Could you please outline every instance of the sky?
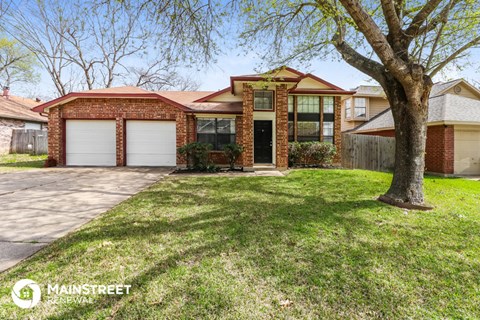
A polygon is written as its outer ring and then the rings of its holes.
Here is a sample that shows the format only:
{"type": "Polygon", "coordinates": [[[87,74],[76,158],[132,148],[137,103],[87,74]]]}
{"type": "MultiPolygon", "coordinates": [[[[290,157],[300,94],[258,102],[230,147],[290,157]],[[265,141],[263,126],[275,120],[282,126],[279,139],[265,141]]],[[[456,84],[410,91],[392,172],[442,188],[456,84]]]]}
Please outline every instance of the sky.
{"type": "MultiPolygon", "coordinates": [[[[244,56],[235,54],[219,56],[216,63],[202,69],[184,69],[183,73],[193,77],[200,85],[199,90],[206,91],[217,91],[229,86],[230,76],[256,73],[258,65],[258,60],[253,56],[244,56]]],[[[296,65],[292,66],[302,72],[310,72],[344,89],[352,89],[360,85],[375,85],[377,84],[366,75],[360,72],[343,61],[338,61],[327,58],[322,61],[312,61],[310,66],[303,68],[296,65]]],[[[31,97],[40,97],[44,100],[52,99],[56,97],[55,89],[47,73],[44,71],[41,72],[41,79],[39,83],[26,85],[22,84],[16,84],[11,89],[11,93],[15,95],[31,97]]],[[[478,87],[480,80],[480,73],[478,69],[467,69],[460,72],[459,71],[449,70],[445,76],[439,76],[434,79],[435,82],[440,81],[446,81],[462,77],[473,83],[478,87]]],[[[475,52],[472,56],[473,60],[480,61],[480,52],[475,52]]]]}

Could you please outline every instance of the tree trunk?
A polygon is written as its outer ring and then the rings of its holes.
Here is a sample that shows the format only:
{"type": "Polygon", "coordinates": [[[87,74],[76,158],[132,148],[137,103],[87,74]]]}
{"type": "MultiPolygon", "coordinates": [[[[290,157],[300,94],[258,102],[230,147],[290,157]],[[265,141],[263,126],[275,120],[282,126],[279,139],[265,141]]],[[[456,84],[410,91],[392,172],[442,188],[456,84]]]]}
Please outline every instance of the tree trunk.
{"type": "Polygon", "coordinates": [[[423,179],[425,163],[425,153],[426,135],[428,112],[428,99],[432,85],[430,79],[427,78],[415,84],[416,87],[405,90],[399,82],[394,79],[388,79],[384,88],[387,95],[391,108],[395,124],[395,134],[396,142],[395,165],[393,179],[390,187],[384,197],[393,202],[399,204],[409,204],[415,206],[421,206],[424,204],[423,183],[423,179]]]}

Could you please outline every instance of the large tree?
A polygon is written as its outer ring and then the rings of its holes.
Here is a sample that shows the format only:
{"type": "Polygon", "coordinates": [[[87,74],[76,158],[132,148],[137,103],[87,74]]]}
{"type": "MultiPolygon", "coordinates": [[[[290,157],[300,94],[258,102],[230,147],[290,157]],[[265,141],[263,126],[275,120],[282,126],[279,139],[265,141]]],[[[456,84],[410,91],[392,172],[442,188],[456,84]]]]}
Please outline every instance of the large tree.
{"type": "Polygon", "coordinates": [[[395,0],[368,1],[350,0],[318,0],[314,1],[295,1],[249,2],[246,7],[248,14],[248,23],[243,35],[246,45],[270,49],[264,58],[273,57],[278,62],[286,62],[296,59],[311,59],[329,55],[332,45],[347,63],[376,80],[383,88],[390,104],[395,124],[396,150],[395,166],[392,184],[383,199],[398,204],[406,203],[416,205],[424,205],[423,185],[424,161],[429,94],[433,84],[432,78],[446,67],[464,64],[472,48],[478,48],[480,41],[480,3],[475,0],[445,0],[417,1],[395,0]]]}
{"type": "Polygon", "coordinates": [[[215,40],[231,39],[236,33],[240,34],[241,44],[246,50],[258,53],[269,67],[332,57],[339,55],[349,64],[377,81],[383,88],[391,107],[395,125],[396,147],[396,160],[392,184],[382,199],[397,204],[424,205],[423,186],[424,162],[429,95],[433,84],[432,78],[446,68],[464,66],[473,62],[468,60],[469,53],[480,45],[480,2],[476,0],[383,0],[379,1],[341,0],[268,0],[233,0],[229,2],[211,0],[199,1],[180,1],[182,10],[175,17],[183,22],[176,26],[189,36],[200,31],[204,34],[200,40],[190,44],[204,49],[204,57],[210,58],[215,40]],[[223,25],[217,21],[223,17],[223,25]]]}

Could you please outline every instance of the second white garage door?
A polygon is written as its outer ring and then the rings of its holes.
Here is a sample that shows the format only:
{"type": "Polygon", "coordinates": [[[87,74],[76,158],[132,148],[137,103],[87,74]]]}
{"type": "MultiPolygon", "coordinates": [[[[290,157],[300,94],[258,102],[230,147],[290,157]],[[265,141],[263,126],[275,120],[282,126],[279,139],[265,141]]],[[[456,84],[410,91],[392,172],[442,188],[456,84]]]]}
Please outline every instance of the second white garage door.
{"type": "Polygon", "coordinates": [[[455,128],[454,137],[454,150],[455,154],[454,169],[455,174],[474,175],[480,175],[480,130],[468,130],[455,128]]]}
{"type": "Polygon", "coordinates": [[[174,121],[142,121],[130,120],[126,122],[126,157],[128,166],[176,166],[176,125],[174,121]]]}

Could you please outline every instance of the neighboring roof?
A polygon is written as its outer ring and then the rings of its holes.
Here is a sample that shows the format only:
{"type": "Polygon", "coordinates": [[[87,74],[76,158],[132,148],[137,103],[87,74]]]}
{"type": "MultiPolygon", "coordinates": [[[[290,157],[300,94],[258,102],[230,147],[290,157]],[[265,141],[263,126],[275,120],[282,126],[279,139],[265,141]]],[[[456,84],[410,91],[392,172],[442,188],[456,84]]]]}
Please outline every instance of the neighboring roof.
{"type": "Polygon", "coordinates": [[[27,106],[31,108],[37,106],[41,104],[40,101],[38,101],[28,98],[21,97],[17,96],[9,95],[9,99],[13,101],[21,104],[25,106],[27,106]]]}
{"type": "Polygon", "coordinates": [[[465,81],[462,79],[457,79],[455,80],[454,80],[446,82],[439,82],[434,84],[431,90],[430,97],[434,97],[440,95],[451,88],[460,83],[465,81]]]}
{"type": "MultiPolygon", "coordinates": [[[[444,95],[433,97],[429,99],[428,124],[436,123],[478,123],[480,126],[480,100],[477,100],[452,94],[444,94],[444,95]]],[[[371,119],[371,120],[350,131],[353,132],[379,131],[394,128],[394,121],[390,108],[389,108],[371,119]]]]}
{"type": "MultiPolygon", "coordinates": [[[[465,85],[480,96],[480,90],[463,79],[458,79],[445,82],[438,82],[433,85],[430,94],[430,98],[438,96],[443,94],[447,91],[459,84],[463,84],[465,85]]],[[[381,86],[371,86],[361,85],[354,89],[356,92],[355,96],[374,96],[385,97],[385,94],[381,86]]]]}
{"type": "Polygon", "coordinates": [[[0,118],[5,118],[22,120],[26,121],[41,122],[45,123],[49,121],[47,118],[37,113],[32,111],[29,106],[22,104],[10,99],[4,97],[0,97],[0,118]]]}
{"type": "Polygon", "coordinates": [[[381,97],[385,97],[385,94],[381,86],[373,86],[361,85],[356,88],[352,90],[356,91],[355,96],[364,96],[381,97]]]}

